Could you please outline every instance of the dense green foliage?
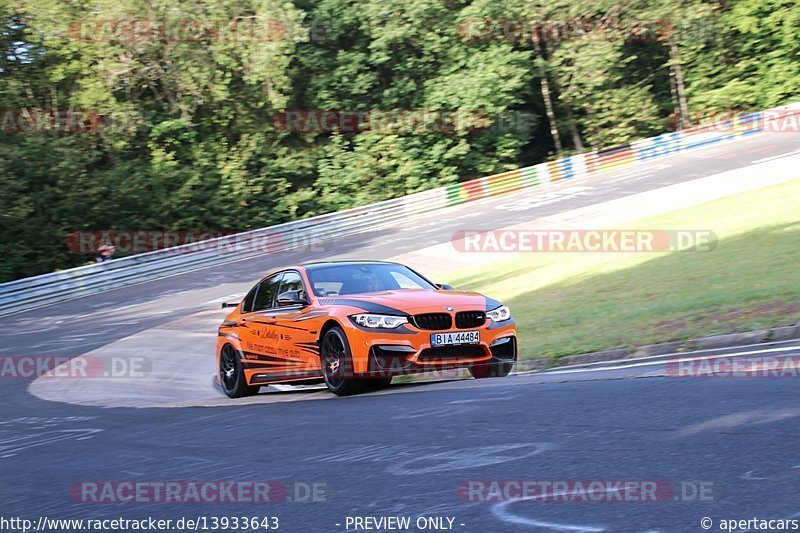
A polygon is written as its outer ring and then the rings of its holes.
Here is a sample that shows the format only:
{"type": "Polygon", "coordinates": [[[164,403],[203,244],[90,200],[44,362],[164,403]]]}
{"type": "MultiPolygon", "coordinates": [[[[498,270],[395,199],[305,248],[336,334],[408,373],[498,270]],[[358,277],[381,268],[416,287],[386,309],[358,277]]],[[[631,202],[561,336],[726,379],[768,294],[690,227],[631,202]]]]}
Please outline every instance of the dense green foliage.
{"type": "Polygon", "coordinates": [[[371,202],[537,162],[586,148],[598,148],[666,131],[683,95],[690,117],[714,110],[763,108],[786,102],[800,95],[800,8],[791,0],[674,0],[608,1],[560,0],[538,3],[516,0],[187,0],[178,3],[161,0],[0,0],[3,54],[0,58],[0,105],[5,117],[0,139],[1,242],[0,282],[78,264],[88,258],[68,253],[65,236],[72,231],[106,229],[248,229],[371,202]],[[461,112],[453,127],[416,130],[389,127],[351,131],[286,131],[276,119],[281,110],[420,111],[461,112]],[[102,21],[134,21],[267,21],[268,37],[233,38],[203,32],[200,38],[134,39],[102,27],[102,21]],[[488,21],[506,20],[617,21],[630,33],[626,38],[601,38],[599,30],[540,41],[503,31],[488,21]],[[93,112],[102,117],[102,128],[81,133],[16,132],[6,119],[55,109],[93,112]],[[662,21],[657,24],[633,30],[635,20],[662,21]]]}

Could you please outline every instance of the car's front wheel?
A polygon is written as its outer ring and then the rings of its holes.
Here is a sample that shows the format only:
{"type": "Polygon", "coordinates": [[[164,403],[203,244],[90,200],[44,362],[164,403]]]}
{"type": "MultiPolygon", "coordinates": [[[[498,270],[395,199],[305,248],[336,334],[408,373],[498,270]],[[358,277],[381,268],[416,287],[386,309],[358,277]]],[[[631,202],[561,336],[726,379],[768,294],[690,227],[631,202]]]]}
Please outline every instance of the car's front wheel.
{"type": "Polygon", "coordinates": [[[343,331],[337,327],[332,327],[325,335],[322,340],[320,354],[323,377],[328,390],[340,396],[352,395],[363,391],[365,386],[365,380],[354,377],[351,352],[347,339],[343,331]]]}
{"type": "Polygon", "coordinates": [[[515,362],[511,361],[512,362],[495,362],[472,365],[469,369],[470,374],[476,379],[480,379],[492,377],[507,377],[513,368],[515,362]]]}
{"type": "Polygon", "coordinates": [[[246,381],[243,371],[243,366],[238,351],[232,346],[228,344],[223,347],[220,354],[219,373],[221,385],[226,395],[232,398],[237,398],[255,395],[259,392],[260,386],[249,386],[246,381]]]}

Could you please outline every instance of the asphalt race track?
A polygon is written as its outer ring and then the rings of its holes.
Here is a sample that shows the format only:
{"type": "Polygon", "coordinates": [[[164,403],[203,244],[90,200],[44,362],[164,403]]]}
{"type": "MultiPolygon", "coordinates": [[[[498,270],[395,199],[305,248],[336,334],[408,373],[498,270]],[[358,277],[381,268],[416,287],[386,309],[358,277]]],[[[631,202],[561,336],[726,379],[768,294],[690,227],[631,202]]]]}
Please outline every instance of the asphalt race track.
{"type": "MultiPolygon", "coordinates": [[[[710,517],[715,531],[721,519],[800,519],[800,451],[800,410],[797,379],[674,377],[661,357],[642,362],[599,365],[485,381],[463,380],[393,386],[382,392],[337,399],[317,388],[282,392],[281,405],[222,402],[220,407],[151,408],[104,408],[41,400],[28,392],[29,379],[3,379],[0,391],[0,458],[2,515],[29,518],[166,518],[226,516],[279,517],[281,531],[355,531],[347,517],[443,517],[454,531],[701,531],[700,519],[710,517]],[[93,480],[138,481],[193,480],[275,480],[287,487],[287,496],[269,504],[90,503],[75,495],[74,485],[93,480]],[[712,487],[704,496],[676,493],[652,502],[539,502],[531,499],[501,502],[476,501],[457,489],[470,480],[656,480],[689,490],[712,487]],[[308,496],[309,487],[316,487],[316,498],[308,496]]],[[[410,240],[391,227],[326,243],[321,250],[300,250],[279,256],[265,256],[96,295],[0,319],[2,355],[78,355],[191,314],[218,308],[221,297],[241,292],[270,267],[312,259],[350,257],[381,259],[415,248],[446,242],[461,227],[500,227],[737,168],[799,150],[797,135],[765,134],[611,172],[544,192],[533,190],[463,206],[414,221],[425,230],[410,240]],[[534,200],[559,188],[581,187],[580,194],[551,195],[546,203],[534,200]],[[496,209],[500,205],[531,200],[531,209],[496,209]]],[[[800,355],[800,343],[786,342],[737,349],[713,350],[697,355],[711,358],[759,355],[800,355]]]]}

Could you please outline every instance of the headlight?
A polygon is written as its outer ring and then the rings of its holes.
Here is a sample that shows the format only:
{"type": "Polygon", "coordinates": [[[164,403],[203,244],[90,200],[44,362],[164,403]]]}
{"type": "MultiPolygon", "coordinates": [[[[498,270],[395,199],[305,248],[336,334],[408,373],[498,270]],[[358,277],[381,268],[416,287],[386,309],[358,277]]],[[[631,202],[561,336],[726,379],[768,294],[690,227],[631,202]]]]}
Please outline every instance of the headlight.
{"type": "Polygon", "coordinates": [[[495,322],[499,322],[507,320],[511,318],[510,309],[504,305],[486,313],[487,318],[489,318],[495,322]]]}
{"type": "Polygon", "coordinates": [[[403,324],[407,323],[407,318],[399,316],[372,314],[357,314],[350,317],[355,323],[363,327],[372,328],[376,328],[393,329],[398,327],[403,324]]]}

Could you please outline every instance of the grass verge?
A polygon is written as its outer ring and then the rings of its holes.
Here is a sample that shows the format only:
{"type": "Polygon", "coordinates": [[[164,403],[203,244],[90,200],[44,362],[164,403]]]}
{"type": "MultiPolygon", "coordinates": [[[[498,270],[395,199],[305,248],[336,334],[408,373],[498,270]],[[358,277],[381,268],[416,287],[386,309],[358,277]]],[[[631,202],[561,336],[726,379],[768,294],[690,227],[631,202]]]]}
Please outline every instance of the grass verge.
{"type": "Polygon", "coordinates": [[[452,282],[459,289],[475,290],[502,300],[511,307],[520,334],[520,353],[523,358],[562,356],[619,347],[633,347],[707,335],[739,332],[800,322],[800,179],[786,183],[729,197],[621,226],[628,229],[711,229],[720,240],[715,250],[651,253],[528,253],[476,270],[457,273],[452,282]]]}

